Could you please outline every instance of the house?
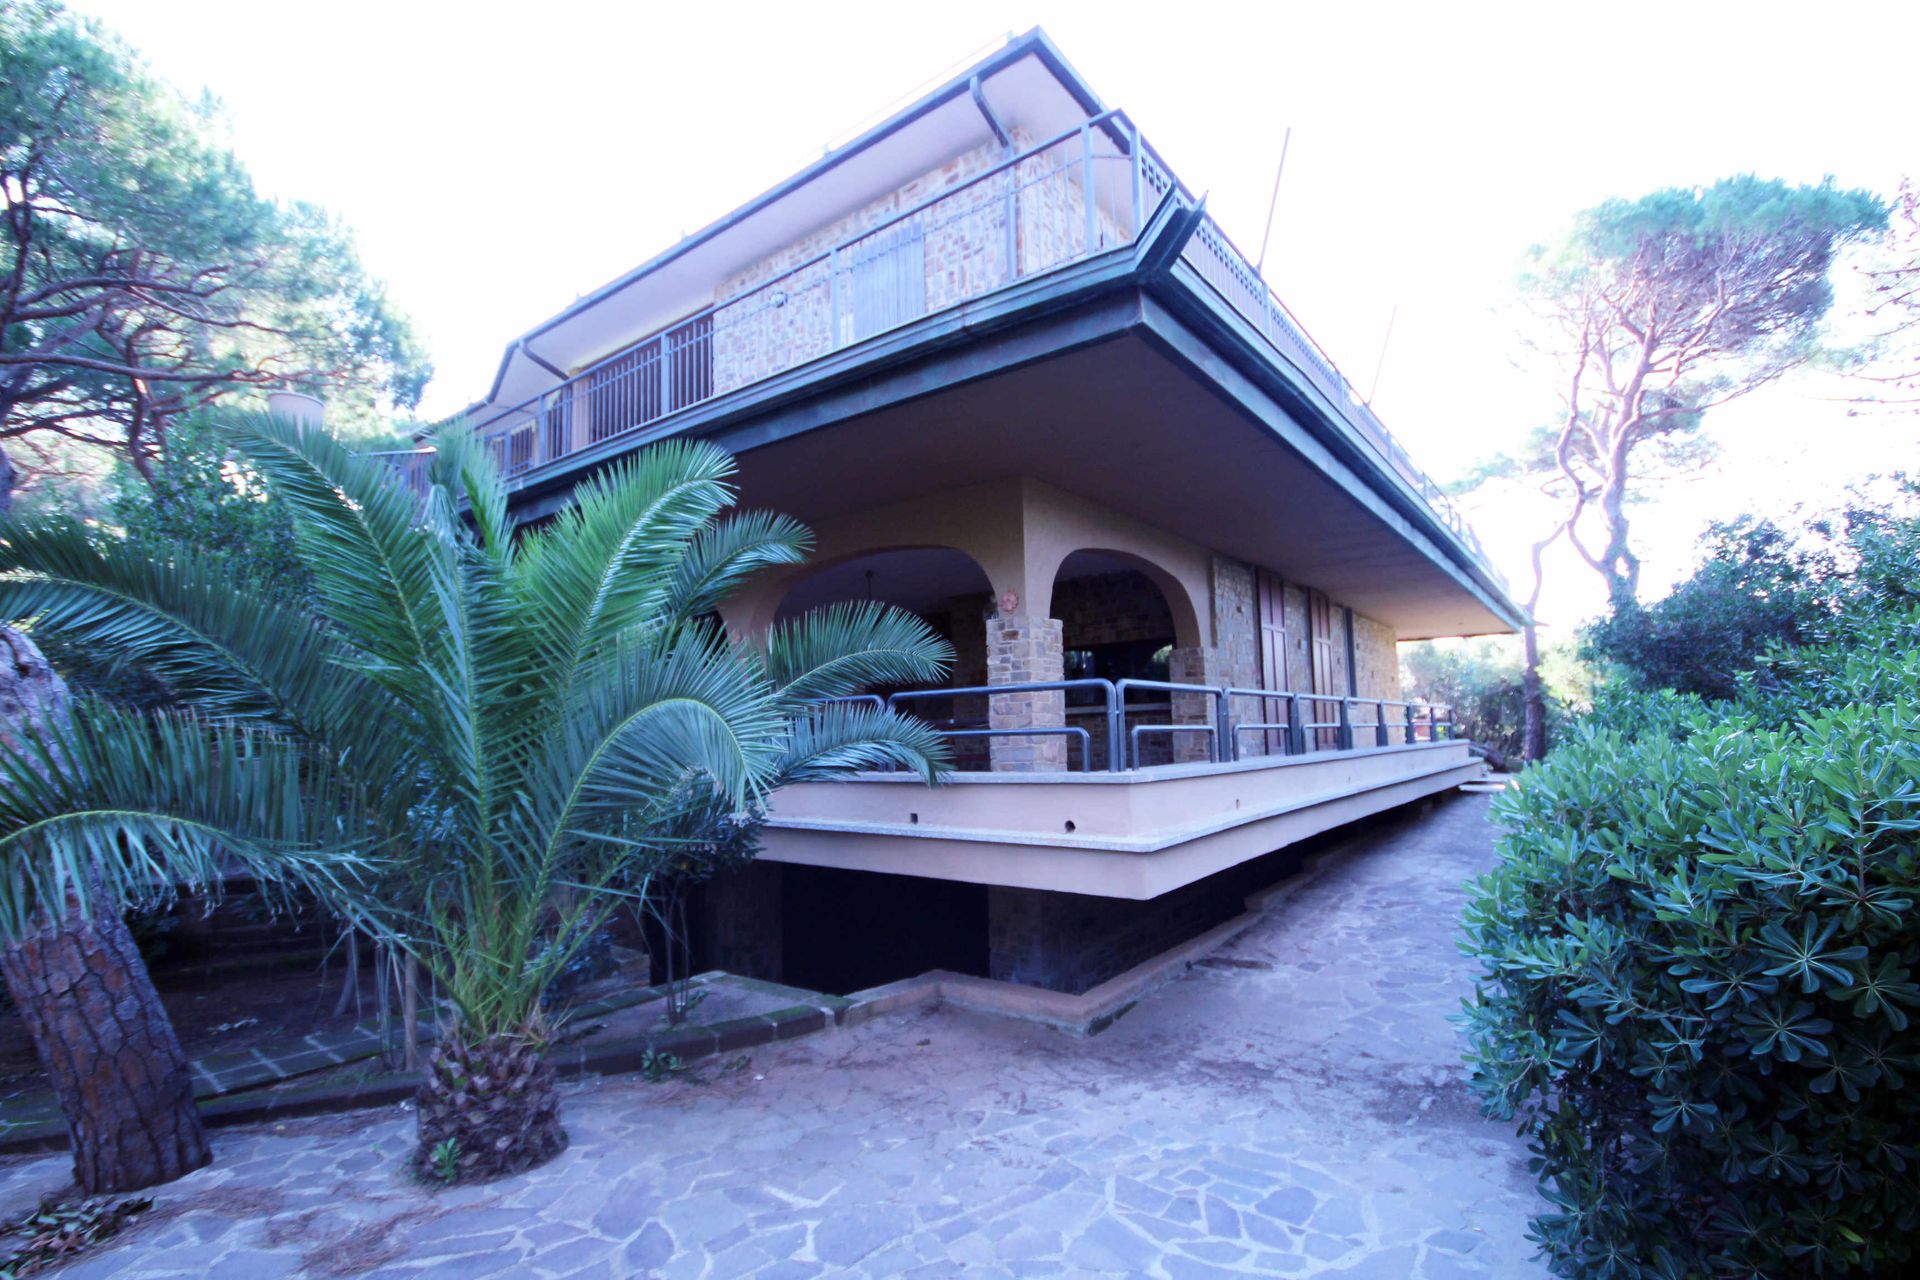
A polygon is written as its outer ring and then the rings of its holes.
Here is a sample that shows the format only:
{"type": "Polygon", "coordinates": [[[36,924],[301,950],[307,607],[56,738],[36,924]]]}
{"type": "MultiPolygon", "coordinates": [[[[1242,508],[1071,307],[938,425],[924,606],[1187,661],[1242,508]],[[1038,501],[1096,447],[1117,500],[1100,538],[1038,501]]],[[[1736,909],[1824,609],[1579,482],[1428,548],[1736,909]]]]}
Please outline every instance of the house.
{"type": "Polygon", "coordinates": [[[874,691],[952,731],[967,769],[937,791],[887,773],[789,789],[776,796],[760,863],[707,895],[705,958],[726,968],[840,990],[940,967],[1078,993],[1233,913],[1247,888],[1284,874],[1289,849],[1306,837],[1457,786],[1480,769],[1441,711],[1398,701],[1397,640],[1514,630],[1523,617],[1469,529],[1126,115],[1104,104],[1038,30],[1019,38],[795,176],[513,339],[486,394],[467,413],[504,465],[519,519],[550,515],[593,468],[667,436],[702,436],[738,454],[744,503],[794,514],[816,530],[819,553],[807,567],[766,576],[728,606],[723,621],[743,636],[816,604],[871,597],[911,608],[951,639],[959,656],[949,689],[874,691]]]}

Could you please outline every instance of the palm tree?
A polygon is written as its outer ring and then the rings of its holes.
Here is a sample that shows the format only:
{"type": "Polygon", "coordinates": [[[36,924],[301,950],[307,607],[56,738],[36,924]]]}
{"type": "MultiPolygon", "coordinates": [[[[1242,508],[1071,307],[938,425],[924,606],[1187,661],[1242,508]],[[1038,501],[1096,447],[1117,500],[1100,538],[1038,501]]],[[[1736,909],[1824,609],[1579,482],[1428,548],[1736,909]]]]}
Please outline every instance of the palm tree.
{"type": "Polygon", "coordinates": [[[249,592],[197,552],[103,540],[71,525],[42,524],[9,532],[0,560],[0,613],[61,634],[74,650],[117,653],[169,686],[180,701],[218,723],[249,722],[327,762],[341,850],[394,852],[355,903],[393,943],[416,957],[458,1013],[431,1056],[420,1095],[418,1164],[454,1152],[462,1179],[519,1171],[564,1147],[541,998],[583,943],[674,848],[689,811],[727,813],[745,828],[778,784],[865,767],[908,767],[934,782],[946,761],[944,743],[922,723],[861,705],[834,702],[870,684],[928,681],[944,674],[951,648],[911,614],[876,606],[837,607],[789,622],[752,645],[728,638],[713,613],[719,601],[757,568],[802,560],[809,536],[795,521],[763,512],[732,513],[731,458],[706,444],[656,444],[582,484],[573,505],[543,527],[516,531],[491,457],[463,430],[443,430],[424,501],[379,462],[356,456],[328,436],[275,419],[245,418],[224,428],[293,514],[300,555],[315,580],[318,613],[249,592]]]}

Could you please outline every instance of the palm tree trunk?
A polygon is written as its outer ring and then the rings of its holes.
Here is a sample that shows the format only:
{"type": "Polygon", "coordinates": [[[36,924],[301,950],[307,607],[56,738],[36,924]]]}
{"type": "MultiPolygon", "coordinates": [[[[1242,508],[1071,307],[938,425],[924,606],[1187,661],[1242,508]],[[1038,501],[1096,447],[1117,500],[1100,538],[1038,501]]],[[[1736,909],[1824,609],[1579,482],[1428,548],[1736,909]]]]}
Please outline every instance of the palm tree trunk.
{"type": "Polygon", "coordinates": [[[99,909],[89,918],[72,908],[64,918],[0,950],[0,971],[25,1022],[66,1118],[77,1184],[89,1194],[128,1191],[174,1180],[211,1162],[211,1152],[195,1102],[189,1064],[122,916],[114,909],[99,909]]]}

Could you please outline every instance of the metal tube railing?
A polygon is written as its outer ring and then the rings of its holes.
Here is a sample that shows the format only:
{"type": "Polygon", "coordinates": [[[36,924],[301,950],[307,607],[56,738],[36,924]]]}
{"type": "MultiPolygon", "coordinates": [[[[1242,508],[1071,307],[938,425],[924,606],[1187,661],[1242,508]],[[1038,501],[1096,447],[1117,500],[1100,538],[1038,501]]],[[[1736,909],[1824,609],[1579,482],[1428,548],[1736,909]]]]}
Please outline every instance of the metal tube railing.
{"type": "MultiPolygon", "coordinates": [[[[1105,706],[1105,735],[1109,770],[1113,769],[1122,749],[1120,698],[1114,682],[1101,678],[1081,678],[1069,680],[1036,682],[956,688],[903,691],[888,696],[885,706],[892,710],[897,703],[964,696],[991,696],[1033,692],[1065,692],[1078,689],[1090,689],[1102,693],[1105,706]]],[[[970,730],[949,730],[944,732],[954,736],[994,736],[970,730]]]]}
{"type": "Polygon", "coordinates": [[[944,729],[939,731],[943,736],[960,738],[1014,736],[1067,736],[1070,742],[1077,736],[1081,754],[1081,772],[1091,772],[1090,737],[1086,729],[1074,725],[1059,728],[1041,727],[1021,727],[974,729],[944,729]]]}
{"type": "MultiPolygon", "coordinates": [[[[1239,736],[1248,732],[1285,733],[1285,755],[1302,755],[1324,750],[1354,750],[1357,729],[1372,729],[1374,749],[1391,745],[1390,731],[1400,729],[1408,745],[1416,743],[1423,728],[1428,742],[1453,737],[1451,707],[1429,703],[1257,688],[1136,679],[1077,679],[903,691],[884,698],[868,695],[822,701],[866,701],[890,710],[921,701],[1091,689],[1101,695],[1108,771],[1129,771],[1141,767],[1143,735],[1197,733],[1207,736],[1209,762],[1218,763],[1241,759],[1239,736]],[[1170,723],[1127,725],[1127,695],[1135,690],[1197,695],[1214,699],[1214,713],[1201,722],[1175,720],[1170,723]],[[1234,722],[1231,705],[1234,697],[1284,703],[1286,719],[1234,722]],[[1336,707],[1333,719],[1314,718],[1313,705],[1336,707]],[[1374,719],[1355,722],[1352,707],[1373,708],[1374,719]],[[1392,723],[1385,715],[1388,707],[1402,708],[1401,720],[1392,723]],[[1317,736],[1332,731],[1333,746],[1322,746],[1317,736]]],[[[1057,736],[1080,742],[1081,772],[1092,771],[1091,735],[1081,726],[1028,725],[999,728],[940,728],[935,731],[952,738],[1031,737],[1057,736]]]]}
{"type": "Polygon", "coordinates": [[[1210,763],[1219,763],[1218,736],[1217,726],[1209,724],[1142,724],[1133,726],[1129,731],[1130,753],[1128,770],[1139,768],[1141,735],[1149,733],[1203,733],[1208,735],[1208,759],[1210,763]]]}

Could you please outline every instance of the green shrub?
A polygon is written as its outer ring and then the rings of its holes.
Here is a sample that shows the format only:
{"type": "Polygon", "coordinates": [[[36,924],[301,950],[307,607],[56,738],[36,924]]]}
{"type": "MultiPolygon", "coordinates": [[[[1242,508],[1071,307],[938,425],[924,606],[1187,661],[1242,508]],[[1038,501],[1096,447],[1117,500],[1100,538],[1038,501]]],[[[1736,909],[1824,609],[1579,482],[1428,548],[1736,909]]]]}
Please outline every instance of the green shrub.
{"type": "Polygon", "coordinates": [[[1629,603],[1588,627],[1584,636],[1589,656],[1614,665],[1618,674],[1642,688],[1669,689],[1721,699],[1735,697],[1737,680],[1770,646],[1802,644],[1818,615],[1817,585],[1827,562],[1795,541],[1794,534],[1769,521],[1746,517],[1710,526],[1701,543],[1701,561],[1692,576],[1676,584],[1670,595],[1648,606],[1629,603]]]}
{"type": "MultiPolygon", "coordinates": [[[[1586,724],[1499,800],[1503,865],[1479,881],[1466,918],[1467,946],[1485,968],[1465,1015],[1476,1089],[1491,1112],[1517,1120],[1532,1146],[1549,1209],[1534,1220],[1534,1234],[1557,1274],[1580,1277],[1897,1275],[1914,1254],[1907,1237],[1920,1223],[1920,930],[1914,901],[1920,878],[1920,661],[1911,614],[1825,650],[1801,650],[1789,695],[1740,707],[1666,695],[1646,700],[1642,733],[1586,724]]],[[[1617,704],[1598,716],[1621,724],[1628,708],[1617,704]]]]}
{"type": "MultiPolygon", "coordinates": [[[[1516,762],[1521,755],[1524,723],[1523,676],[1525,659],[1517,636],[1456,640],[1410,642],[1400,646],[1402,696],[1452,707],[1460,733],[1516,762]]],[[[1563,645],[1543,653],[1542,669],[1551,737],[1571,708],[1586,697],[1587,674],[1570,646],[1563,645]]]]}

